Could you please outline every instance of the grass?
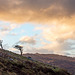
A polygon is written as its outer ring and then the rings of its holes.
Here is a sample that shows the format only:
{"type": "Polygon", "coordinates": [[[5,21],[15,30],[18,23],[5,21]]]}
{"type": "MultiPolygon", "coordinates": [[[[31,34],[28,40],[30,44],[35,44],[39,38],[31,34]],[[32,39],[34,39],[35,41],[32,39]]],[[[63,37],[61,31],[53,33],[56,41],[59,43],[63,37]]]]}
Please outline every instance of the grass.
{"type": "Polygon", "coordinates": [[[65,71],[56,67],[51,66],[37,61],[32,60],[34,61],[27,59],[29,58],[24,57],[9,51],[5,50],[0,50],[0,53],[2,53],[2,57],[0,54],[0,72],[1,74],[0,75],[70,75],[70,74],[66,72],[68,71],[65,71]]]}

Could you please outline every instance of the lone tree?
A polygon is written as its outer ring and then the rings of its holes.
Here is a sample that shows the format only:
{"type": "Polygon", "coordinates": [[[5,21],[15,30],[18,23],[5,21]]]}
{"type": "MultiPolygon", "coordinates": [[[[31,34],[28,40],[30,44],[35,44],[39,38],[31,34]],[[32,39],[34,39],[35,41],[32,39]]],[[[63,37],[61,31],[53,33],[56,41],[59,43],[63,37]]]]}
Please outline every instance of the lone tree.
{"type": "Polygon", "coordinates": [[[23,47],[19,45],[16,45],[13,47],[19,50],[20,50],[21,54],[22,57],[23,51],[23,47]]]}
{"type": "Polygon", "coordinates": [[[3,40],[0,40],[0,45],[2,50],[3,48],[2,44],[3,40]]]}

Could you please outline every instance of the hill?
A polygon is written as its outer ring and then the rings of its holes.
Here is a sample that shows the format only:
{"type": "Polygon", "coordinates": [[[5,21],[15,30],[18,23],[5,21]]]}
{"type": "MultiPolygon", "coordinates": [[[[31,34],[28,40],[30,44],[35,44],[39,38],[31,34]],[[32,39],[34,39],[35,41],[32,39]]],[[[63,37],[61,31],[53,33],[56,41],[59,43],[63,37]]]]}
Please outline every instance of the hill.
{"type": "Polygon", "coordinates": [[[0,49],[0,75],[71,75],[65,70],[61,69],[57,67],[52,66],[45,64],[42,63],[37,61],[31,60],[27,58],[14,53],[4,50],[0,49]]]}
{"type": "Polygon", "coordinates": [[[75,75],[75,58],[65,56],[52,54],[24,54],[24,56],[29,57],[31,57],[33,59],[47,64],[59,67],[63,69],[69,70],[67,71],[73,74],[74,75],[75,75]]]}

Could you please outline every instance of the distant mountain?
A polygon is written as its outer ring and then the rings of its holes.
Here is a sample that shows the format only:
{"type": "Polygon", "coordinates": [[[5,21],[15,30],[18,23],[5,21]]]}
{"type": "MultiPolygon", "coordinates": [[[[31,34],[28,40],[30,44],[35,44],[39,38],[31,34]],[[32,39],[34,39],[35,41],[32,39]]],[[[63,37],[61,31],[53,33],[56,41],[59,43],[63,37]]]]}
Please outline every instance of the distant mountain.
{"type": "Polygon", "coordinates": [[[59,67],[63,69],[69,70],[67,71],[71,73],[74,75],[75,75],[75,58],[65,56],[52,54],[40,54],[36,53],[38,54],[24,54],[24,56],[29,57],[30,57],[35,60],[38,61],[51,65],[59,67]]]}

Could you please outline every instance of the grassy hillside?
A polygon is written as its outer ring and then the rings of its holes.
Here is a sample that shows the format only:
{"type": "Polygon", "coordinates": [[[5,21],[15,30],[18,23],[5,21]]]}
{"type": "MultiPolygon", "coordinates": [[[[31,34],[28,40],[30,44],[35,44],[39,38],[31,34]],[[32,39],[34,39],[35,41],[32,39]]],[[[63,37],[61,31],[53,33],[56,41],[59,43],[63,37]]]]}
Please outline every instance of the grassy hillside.
{"type": "Polygon", "coordinates": [[[14,53],[4,50],[1,50],[0,48],[0,75],[70,75],[68,72],[62,69],[60,69],[57,67],[55,67],[48,65],[42,63],[37,61],[27,59],[27,58],[14,53]]]}
{"type": "Polygon", "coordinates": [[[51,65],[59,67],[65,69],[69,72],[73,74],[74,75],[75,75],[75,58],[64,56],[52,54],[25,54],[24,56],[28,57],[28,56],[32,57],[32,59],[45,63],[51,65]]]}

